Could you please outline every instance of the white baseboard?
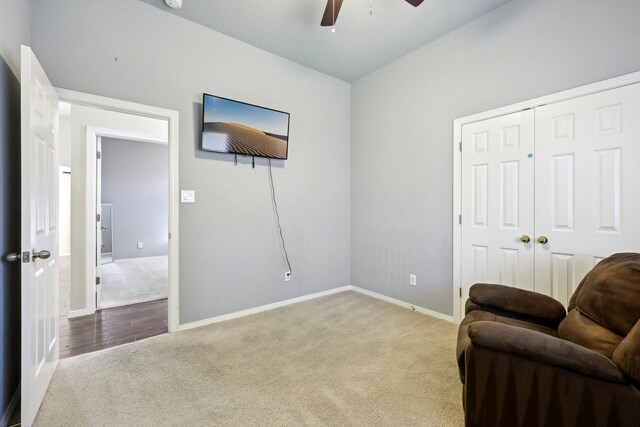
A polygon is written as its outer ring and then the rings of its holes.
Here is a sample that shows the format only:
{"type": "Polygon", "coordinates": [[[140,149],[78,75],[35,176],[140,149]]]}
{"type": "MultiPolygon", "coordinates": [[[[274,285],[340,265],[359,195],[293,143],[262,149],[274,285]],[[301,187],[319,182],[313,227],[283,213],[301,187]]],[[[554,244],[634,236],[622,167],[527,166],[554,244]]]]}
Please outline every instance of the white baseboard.
{"type": "Polygon", "coordinates": [[[368,290],[355,286],[350,286],[350,289],[356,292],[366,295],[391,303],[407,308],[411,308],[417,311],[428,315],[434,317],[454,323],[455,323],[453,316],[447,315],[431,310],[390,297],[368,290]]]}
{"type": "Polygon", "coordinates": [[[0,427],[7,427],[15,410],[16,410],[18,404],[20,400],[21,392],[21,388],[19,384],[7,407],[0,422],[0,427]]]}
{"type": "Polygon", "coordinates": [[[84,309],[76,310],[72,310],[68,312],[67,318],[72,318],[84,316],[94,313],[89,313],[89,312],[86,308],[84,309]]]}
{"type": "Polygon", "coordinates": [[[341,287],[273,303],[253,308],[201,320],[180,325],[179,330],[182,331],[225,321],[254,314],[297,303],[350,290],[403,307],[413,309],[424,314],[454,323],[454,316],[447,315],[415,305],[355,286],[348,285],[341,287]]]}
{"type": "Polygon", "coordinates": [[[336,288],[316,293],[290,299],[253,308],[227,314],[180,325],[179,330],[181,331],[233,319],[250,315],[301,302],[346,291],[350,290],[352,286],[344,286],[342,287],[336,288]]]}

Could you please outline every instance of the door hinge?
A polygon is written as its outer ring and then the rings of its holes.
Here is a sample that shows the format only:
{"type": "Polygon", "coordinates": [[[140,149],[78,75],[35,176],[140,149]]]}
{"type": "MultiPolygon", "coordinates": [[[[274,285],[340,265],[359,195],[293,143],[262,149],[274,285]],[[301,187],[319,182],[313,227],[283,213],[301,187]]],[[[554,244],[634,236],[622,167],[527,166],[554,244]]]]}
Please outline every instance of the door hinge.
{"type": "Polygon", "coordinates": [[[459,151],[462,152],[462,141],[460,141],[459,144],[459,151]]]}
{"type": "Polygon", "coordinates": [[[459,223],[461,226],[462,222],[462,216],[460,213],[458,220],[459,218],[459,223]]]}
{"type": "Polygon", "coordinates": [[[459,291],[459,296],[461,299],[462,295],[462,289],[460,286],[459,291]]]}
{"type": "Polygon", "coordinates": [[[99,285],[101,283],[101,279],[100,277],[96,277],[96,285],[99,285]]]}
{"type": "Polygon", "coordinates": [[[97,157],[96,157],[98,160],[101,159],[101,152],[99,151],[97,151],[97,157]]]}
{"type": "Polygon", "coordinates": [[[100,214],[96,214],[96,221],[99,222],[101,221],[101,216],[100,214]]]}

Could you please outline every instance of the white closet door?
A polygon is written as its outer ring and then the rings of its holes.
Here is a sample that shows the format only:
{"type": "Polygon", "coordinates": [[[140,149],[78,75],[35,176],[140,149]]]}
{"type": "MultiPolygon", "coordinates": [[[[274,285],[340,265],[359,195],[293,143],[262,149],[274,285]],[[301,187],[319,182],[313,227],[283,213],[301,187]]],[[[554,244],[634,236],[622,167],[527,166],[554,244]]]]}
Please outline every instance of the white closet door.
{"type": "Polygon", "coordinates": [[[534,214],[533,190],[534,182],[534,114],[533,109],[462,126],[462,289],[464,301],[472,284],[479,282],[496,283],[533,290],[534,286],[534,252],[533,248],[534,214]],[[520,239],[524,236],[530,236],[531,242],[526,244],[520,239]]]}
{"type": "Polygon", "coordinates": [[[566,305],[575,288],[584,275],[601,259],[617,252],[640,251],[640,83],[538,108],[535,115],[536,240],[544,235],[549,241],[545,244],[535,243],[536,260],[535,290],[552,296],[566,305]]]}

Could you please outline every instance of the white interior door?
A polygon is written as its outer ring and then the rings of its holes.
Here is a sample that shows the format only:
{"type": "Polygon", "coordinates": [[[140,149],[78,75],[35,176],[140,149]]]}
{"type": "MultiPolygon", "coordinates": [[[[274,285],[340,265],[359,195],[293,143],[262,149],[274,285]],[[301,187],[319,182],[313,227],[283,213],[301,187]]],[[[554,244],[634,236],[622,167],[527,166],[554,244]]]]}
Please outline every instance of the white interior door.
{"type": "Polygon", "coordinates": [[[580,280],[600,260],[616,252],[640,251],[640,140],[640,84],[628,86],[541,107],[536,109],[536,188],[536,240],[543,236],[549,240],[546,244],[536,243],[536,290],[552,296],[566,305],[580,280]]]}
{"type": "Polygon", "coordinates": [[[534,111],[528,110],[462,126],[462,244],[461,265],[462,303],[466,300],[470,285],[479,282],[498,283],[525,289],[534,289],[534,256],[533,245],[534,219],[533,193],[534,177],[534,111]],[[532,241],[526,242],[528,236],[532,241]]]}
{"type": "Polygon", "coordinates": [[[59,358],[58,335],[58,211],[57,207],[58,189],[58,96],[30,48],[22,45],[21,72],[21,122],[22,140],[21,144],[22,216],[22,294],[22,344],[21,409],[22,425],[29,427],[33,422],[56,367],[59,358]]]}

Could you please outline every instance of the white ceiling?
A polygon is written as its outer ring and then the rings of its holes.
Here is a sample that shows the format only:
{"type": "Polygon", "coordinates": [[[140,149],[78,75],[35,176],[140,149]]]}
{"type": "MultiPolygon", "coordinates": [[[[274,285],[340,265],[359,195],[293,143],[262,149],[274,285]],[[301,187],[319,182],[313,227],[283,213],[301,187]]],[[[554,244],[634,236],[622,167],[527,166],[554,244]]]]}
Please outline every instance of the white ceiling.
{"type": "Polygon", "coordinates": [[[321,27],[320,22],[327,0],[185,0],[182,9],[176,11],[167,7],[163,0],[140,0],[177,15],[278,55],[348,82],[353,82],[380,67],[434,40],[506,3],[511,0],[425,0],[421,6],[415,8],[403,0],[344,0],[336,26],[336,33],[332,35],[330,27],[321,27]],[[369,15],[369,8],[373,4],[373,14],[369,15]]]}

